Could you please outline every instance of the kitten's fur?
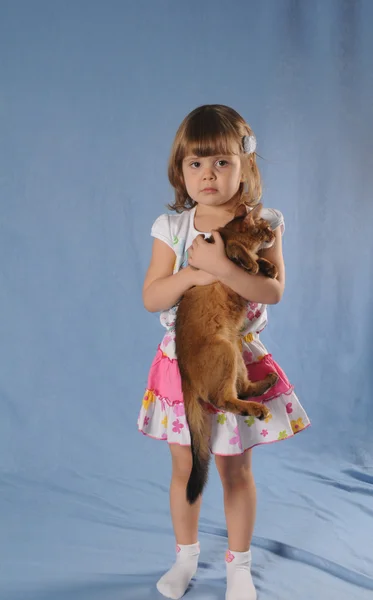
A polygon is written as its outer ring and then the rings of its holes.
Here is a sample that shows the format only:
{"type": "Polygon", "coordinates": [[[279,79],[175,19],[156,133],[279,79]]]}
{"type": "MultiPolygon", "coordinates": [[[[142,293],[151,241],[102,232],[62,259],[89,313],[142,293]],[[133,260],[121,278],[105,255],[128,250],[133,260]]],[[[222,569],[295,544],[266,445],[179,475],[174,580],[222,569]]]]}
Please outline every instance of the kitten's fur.
{"type": "MultiPolygon", "coordinates": [[[[206,484],[210,457],[209,443],[210,429],[210,416],[206,402],[219,409],[241,415],[251,415],[263,420],[270,413],[264,404],[243,399],[262,395],[275,384],[278,378],[277,374],[270,372],[263,381],[250,382],[242,355],[239,334],[247,311],[247,301],[220,281],[206,286],[196,286],[186,291],[179,304],[176,320],[176,352],[181,376],[186,418],[190,430],[193,465],[187,488],[187,499],[191,505],[195,502],[206,484]]],[[[274,241],[274,234],[266,220],[260,218],[261,203],[248,213],[244,204],[238,207],[233,220],[218,230],[223,240],[228,258],[252,274],[262,273],[271,278],[277,278],[277,267],[263,258],[259,258],[257,253],[262,243],[274,241]]]]}

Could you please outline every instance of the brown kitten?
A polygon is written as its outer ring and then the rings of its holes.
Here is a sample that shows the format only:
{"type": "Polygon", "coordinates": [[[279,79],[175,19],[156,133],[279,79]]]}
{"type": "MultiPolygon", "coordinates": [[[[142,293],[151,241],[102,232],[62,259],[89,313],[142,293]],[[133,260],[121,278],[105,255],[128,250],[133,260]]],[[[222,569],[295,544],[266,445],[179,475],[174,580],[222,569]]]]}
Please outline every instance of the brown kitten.
{"type": "MultiPolygon", "coordinates": [[[[210,416],[207,403],[219,409],[241,415],[251,415],[263,420],[269,413],[267,407],[261,403],[241,399],[262,395],[275,384],[278,378],[277,373],[269,373],[263,381],[250,382],[241,352],[239,334],[243,324],[248,302],[220,281],[206,286],[195,286],[186,292],[179,303],[176,320],[176,351],[181,378],[186,418],[190,430],[193,465],[187,488],[187,499],[191,505],[195,502],[206,484],[210,457],[209,441],[210,431],[210,416]]],[[[267,221],[259,217],[261,204],[248,213],[244,204],[238,207],[233,220],[218,230],[223,240],[228,258],[252,274],[262,273],[271,278],[277,278],[277,267],[267,260],[258,257],[257,252],[263,242],[271,242],[275,237],[267,221]]],[[[210,237],[210,244],[215,241],[210,237]]]]}

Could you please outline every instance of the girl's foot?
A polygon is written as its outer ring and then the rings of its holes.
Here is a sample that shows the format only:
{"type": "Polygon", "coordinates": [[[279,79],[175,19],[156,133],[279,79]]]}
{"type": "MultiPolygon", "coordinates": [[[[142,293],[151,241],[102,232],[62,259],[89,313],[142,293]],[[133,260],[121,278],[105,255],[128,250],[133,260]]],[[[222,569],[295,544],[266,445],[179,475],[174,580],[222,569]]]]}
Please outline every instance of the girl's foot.
{"type": "Polygon", "coordinates": [[[180,599],[185,593],[193,576],[194,576],[197,570],[200,547],[199,542],[191,545],[177,545],[176,548],[177,554],[176,561],[169,571],[163,575],[157,583],[157,590],[166,597],[175,600],[180,599]]]}
{"type": "Polygon", "coordinates": [[[235,552],[228,550],[226,553],[227,583],[226,600],[256,600],[257,596],[251,574],[251,551],[243,552],[235,552]]]}

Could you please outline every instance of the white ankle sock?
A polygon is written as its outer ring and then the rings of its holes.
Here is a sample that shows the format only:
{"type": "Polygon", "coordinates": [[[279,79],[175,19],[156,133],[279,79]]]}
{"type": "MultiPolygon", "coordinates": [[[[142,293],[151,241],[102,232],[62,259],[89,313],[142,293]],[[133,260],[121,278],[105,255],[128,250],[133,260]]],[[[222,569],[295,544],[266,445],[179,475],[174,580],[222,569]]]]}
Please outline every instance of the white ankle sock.
{"type": "Polygon", "coordinates": [[[228,550],[226,554],[227,582],[226,600],[256,600],[257,596],[251,574],[251,551],[243,552],[235,552],[228,550]]]}
{"type": "Polygon", "coordinates": [[[166,597],[175,600],[180,599],[185,593],[193,576],[194,576],[197,570],[200,547],[199,542],[191,545],[177,545],[176,548],[177,554],[176,561],[169,571],[163,575],[157,583],[157,590],[166,597]]]}

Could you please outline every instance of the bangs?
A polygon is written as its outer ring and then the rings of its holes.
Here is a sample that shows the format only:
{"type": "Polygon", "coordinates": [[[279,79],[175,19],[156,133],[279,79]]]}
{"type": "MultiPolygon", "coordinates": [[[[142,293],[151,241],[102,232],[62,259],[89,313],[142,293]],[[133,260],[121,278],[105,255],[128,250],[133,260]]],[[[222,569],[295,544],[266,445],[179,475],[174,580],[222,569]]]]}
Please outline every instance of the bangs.
{"type": "Polygon", "coordinates": [[[183,158],[188,155],[203,157],[219,155],[231,155],[237,153],[237,147],[239,143],[238,134],[231,122],[223,116],[213,111],[206,110],[198,113],[188,122],[184,135],[182,154],[183,158]]]}

